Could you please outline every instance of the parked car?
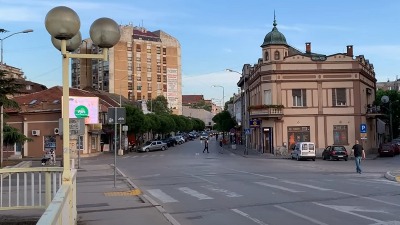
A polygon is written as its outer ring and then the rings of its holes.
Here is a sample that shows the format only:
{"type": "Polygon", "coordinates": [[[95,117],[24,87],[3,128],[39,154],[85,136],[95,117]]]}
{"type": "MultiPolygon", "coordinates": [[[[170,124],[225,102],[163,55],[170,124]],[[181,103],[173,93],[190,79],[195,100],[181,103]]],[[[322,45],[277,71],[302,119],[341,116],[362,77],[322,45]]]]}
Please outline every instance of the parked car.
{"type": "Polygon", "coordinates": [[[179,143],[179,145],[184,143],[185,141],[182,136],[175,136],[171,138],[174,138],[176,141],[178,145],[179,143]]]}
{"type": "Polygon", "coordinates": [[[177,143],[176,139],[171,137],[167,137],[169,138],[165,138],[160,141],[163,141],[165,144],[166,142],[168,147],[172,147],[176,145],[177,143]]]}
{"type": "Polygon", "coordinates": [[[292,150],[293,150],[291,153],[291,158],[294,159],[298,160],[298,161],[302,159],[312,159],[314,162],[316,158],[316,154],[315,145],[313,142],[299,142],[297,143],[296,143],[292,150]]]}
{"type": "Polygon", "coordinates": [[[203,132],[200,136],[200,140],[206,140],[207,139],[208,141],[209,137],[208,133],[203,132]]]}
{"type": "Polygon", "coordinates": [[[380,157],[385,156],[389,156],[393,157],[395,154],[395,146],[391,143],[384,143],[379,146],[378,151],[380,157]]]}
{"type": "Polygon", "coordinates": [[[392,142],[393,146],[394,144],[395,151],[395,155],[396,155],[400,154],[400,139],[393,139],[392,142]]]}
{"type": "Polygon", "coordinates": [[[143,152],[147,152],[157,150],[161,150],[163,151],[167,149],[168,148],[167,144],[160,140],[156,140],[158,141],[148,141],[139,149],[143,152]]]}
{"type": "Polygon", "coordinates": [[[346,161],[348,160],[348,154],[346,148],[343,146],[336,145],[332,146],[327,146],[322,153],[322,159],[325,160],[329,159],[330,160],[334,160],[332,159],[338,160],[342,159],[346,161]]]}

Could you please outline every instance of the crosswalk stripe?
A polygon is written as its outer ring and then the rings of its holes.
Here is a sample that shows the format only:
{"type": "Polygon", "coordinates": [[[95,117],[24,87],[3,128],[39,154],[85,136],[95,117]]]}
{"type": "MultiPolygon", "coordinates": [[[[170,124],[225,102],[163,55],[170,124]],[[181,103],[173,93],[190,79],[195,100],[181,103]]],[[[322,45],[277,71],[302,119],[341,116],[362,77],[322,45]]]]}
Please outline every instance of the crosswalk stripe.
{"type": "Polygon", "coordinates": [[[281,186],[269,184],[262,182],[253,182],[260,185],[269,187],[278,189],[294,193],[302,192],[304,191],[299,191],[291,189],[281,186]]]}
{"type": "Polygon", "coordinates": [[[241,197],[243,196],[234,192],[232,192],[228,190],[218,188],[211,186],[203,186],[203,187],[212,191],[214,191],[218,193],[222,193],[226,195],[224,196],[231,197],[241,197]]]}
{"type": "Polygon", "coordinates": [[[147,191],[156,198],[160,200],[161,202],[166,203],[178,202],[179,201],[175,199],[165,193],[159,189],[152,189],[147,191]]]}
{"type": "Polygon", "coordinates": [[[301,186],[309,188],[318,190],[323,191],[329,191],[333,189],[328,189],[315,186],[301,183],[291,181],[285,180],[282,181],[282,182],[295,185],[301,186]]]}
{"type": "Polygon", "coordinates": [[[208,196],[197,191],[189,188],[187,187],[182,187],[177,189],[183,192],[199,199],[200,200],[213,199],[212,197],[208,196]]]}
{"type": "Polygon", "coordinates": [[[297,213],[292,210],[290,210],[278,205],[274,205],[274,207],[278,208],[288,213],[290,213],[294,215],[302,218],[309,221],[319,225],[329,225],[327,224],[310,217],[304,215],[299,213],[297,213]]]}

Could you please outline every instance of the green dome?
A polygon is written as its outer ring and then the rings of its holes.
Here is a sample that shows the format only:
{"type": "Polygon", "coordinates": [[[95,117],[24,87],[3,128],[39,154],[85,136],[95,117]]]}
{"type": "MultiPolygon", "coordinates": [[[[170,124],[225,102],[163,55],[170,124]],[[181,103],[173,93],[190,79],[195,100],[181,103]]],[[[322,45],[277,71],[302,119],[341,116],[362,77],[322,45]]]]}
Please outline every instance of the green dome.
{"type": "Polygon", "coordinates": [[[269,45],[288,45],[285,37],[281,32],[279,32],[276,26],[277,24],[275,19],[274,18],[273,28],[271,32],[270,32],[265,36],[263,44],[262,43],[261,47],[265,47],[269,45]]]}

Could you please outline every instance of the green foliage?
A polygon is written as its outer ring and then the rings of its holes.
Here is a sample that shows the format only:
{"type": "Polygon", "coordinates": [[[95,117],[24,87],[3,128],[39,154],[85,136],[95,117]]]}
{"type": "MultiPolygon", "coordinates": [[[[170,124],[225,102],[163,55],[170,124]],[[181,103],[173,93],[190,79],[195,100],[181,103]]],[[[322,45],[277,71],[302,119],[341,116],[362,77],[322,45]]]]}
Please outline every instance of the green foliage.
{"type": "Polygon", "coordinates": [[[131,133],[135,133],[135,134],[144,132],[143,127],[144,115],[142,111],[139,108],[132,105],[124,105],[124,106],[126,109],[127,120],[126,121],[126,125],[128,125],[128,132],[131,133]]]}
{"type": "Polygon", "coordinates": [[[172,113],[172,110],[168,108],[168,102],[166,98],[162,95],[158,96],[154,99],[152,99],[147,102],[147,106],[148,110],[155,113],[156,114],[168,114],[172,113]]]}
{"type": "Polygon", "coordinates": [[[204,121],[201,120],[197,118],[191,118],[193,126],[193,130],[200,131],[205,129],[205,125],[204,121]]]}
{"type": "Polygon", "coordinates": [[[400,122],[400,93],[396,90],[386,90],[379,89],[376,93],[376,98],[374,102],[374,105],[379,106],[381,110],[381,112],[385,114],[386,115],[380,119],[382,119],[388,123],[389,123],[390,111],[392,115],[392,123],[393,137],[395,138],[399,136],[400,134],[399,130],[400,122]],[[384,95],[389,97],[389,103],[382,103],[381,99],[384,95]],[[388,109],[390,108],[391,110],[388,109]]]}
{"type": "Polygon", "coordinates": [[[211,112],[212,107],[211,104],[207,104],[204,100],[202,100],[198,102],[193,104],[187,105],[191,107],[189,108],[202,109],[203,109],[207,111],[211,112]]]}
{"type": "Polygon", "coordinates": [[[23,144],[26,141],[31,141],[33,140],[20,133],[18,129],[15,128],[8,125],[4,125],[3,132],[4,132],[4,136],[3,143],[6,145],[13,145],[17,143],[23,144]]]}
{"type": "Polygon", "coordinates": [[[3,70],[0,70],[0,106],[3,106],[7,108],[17,108],[18,110],[19,106],[13,99],[9,99],[9,96],[12,96],[16,94],[19,94],[22,89],[23,84],[19,84],[15,78],[7,78],[7,72],[3,70]]]}
{"type": "Polygon", "coordinates": [[[230,131],[230,129],[235,127],[236,125],[236,121],[233,119],[228,111],[222,111],[213,117],[212,119],[216,124],[213,128],[219,131],[223,131],[226,132],[230,131]]]}

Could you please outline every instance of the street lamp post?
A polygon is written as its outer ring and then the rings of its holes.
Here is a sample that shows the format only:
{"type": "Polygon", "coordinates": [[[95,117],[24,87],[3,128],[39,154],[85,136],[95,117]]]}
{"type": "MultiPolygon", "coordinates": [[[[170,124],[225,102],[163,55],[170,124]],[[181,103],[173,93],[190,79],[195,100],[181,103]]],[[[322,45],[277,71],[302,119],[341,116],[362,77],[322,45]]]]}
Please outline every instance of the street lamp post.
{"type": "MultiPolygon", "coordinates": [[[[4,138],[3,133],[3,129],[4,111],[4,107],[1,103],[0,110],[0,169],[3,165],[3,140],[4,138]]],[[[3,38],[0,38],[1,52],[0,65],[2,70],[4,69],[3,64],[3,41],[8,38],[14,35],[24,33],[29,33],[34,31],[32,29],[28,29],[22,31],[13,33],[3,38]]]]}
{"type": "Polygon", "coordinates": [[[79,17],[75,11],[65,6],[61,6],[51,9],[47,14],[45,20],[45,24],[47,31],[52,35],[51,40],[54,46],[61,51],[62,59],[62,71],[63,93],[62,100],[63,104],[62,108],[63,144],[63,165],[64,167],[62,177],[64,184],[71,184],[70,151],[70,142],[69,115],[69,58],[86,58],[108,60],[108,49],[114,46],[120,40],[120,33],[118,25],[114,20],[107,18],[101,18],[94,21],[90,28],[90,36],[94,44],[98,45],[103,50],[102,54],[78,54],[70,53],[77,49],[81,43],[81,35],[79,31],[80,27],[80,21],[79,17]]]}
{"type": "Polygon", "coordinates": [[[246,76],[241,73],[240,72],[229,69],[225,69],[227,70],[225,71],[232,72],[242,75],[240,76],[243,76],[244,101],[244,119],[243,124],[244,122],[244,127],[245,133],[244,131],[245,137],[245,153],[249,154],[248,153],[247,148],[247,136],[246,131],[248,128],[249,120],[247,118],[247,97],[246,80],[246,76]]]}

